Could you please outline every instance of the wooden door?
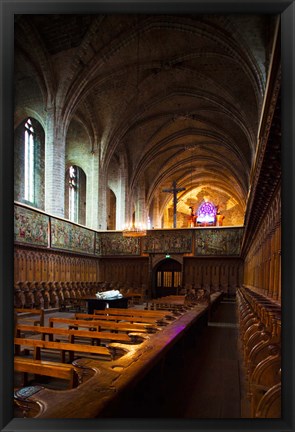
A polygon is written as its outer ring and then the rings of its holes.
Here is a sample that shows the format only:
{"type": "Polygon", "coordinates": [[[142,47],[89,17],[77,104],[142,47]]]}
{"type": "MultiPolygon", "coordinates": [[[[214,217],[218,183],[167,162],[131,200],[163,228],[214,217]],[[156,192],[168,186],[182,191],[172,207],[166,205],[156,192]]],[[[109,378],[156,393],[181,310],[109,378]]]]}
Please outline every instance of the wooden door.
{"type": "Polygon", "coordinates": [[[156,297],[160,297],[170,295],[178,295],[178,288],[181,287],[182,279],[182,267],[180,263],[172,259],[168,258],[159,263],[154,270],[154,290],[156,297]]]}

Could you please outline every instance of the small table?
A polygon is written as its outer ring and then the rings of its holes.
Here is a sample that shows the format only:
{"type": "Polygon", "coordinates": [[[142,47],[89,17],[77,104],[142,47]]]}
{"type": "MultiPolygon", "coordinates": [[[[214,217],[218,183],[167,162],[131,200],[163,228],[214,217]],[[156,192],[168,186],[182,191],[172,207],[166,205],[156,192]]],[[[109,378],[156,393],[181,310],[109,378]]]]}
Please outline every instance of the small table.
{"type": "Polygon", "coordinates": [[[82,298],[87,302],[87,311],[89,314],[93,314],[95,309],[96,310],[102,310],[106,309],[108,303],[110,309],[111,308],[122,308],[124,309],[128,307],[128,298],[122,297],[122,298],[106,300],[99,299],[95,296],[91,296],[93,297],[86,297],[82,298]]]}

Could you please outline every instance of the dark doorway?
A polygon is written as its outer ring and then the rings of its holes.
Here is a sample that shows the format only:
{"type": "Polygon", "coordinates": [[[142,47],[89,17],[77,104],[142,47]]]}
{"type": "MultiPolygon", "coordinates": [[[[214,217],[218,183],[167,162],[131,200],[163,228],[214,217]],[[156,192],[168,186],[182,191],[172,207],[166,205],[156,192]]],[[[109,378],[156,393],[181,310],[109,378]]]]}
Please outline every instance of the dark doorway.
{"type": "Polygon", "coordinates": [[[170,295],[174,295],[178,294],[178,290],[181,285],[182,275],[182,267],[180,263],[170,258],[166,258],[157,265],[153,271],[154,291],[156,297],[160,297],[170,295]]]}

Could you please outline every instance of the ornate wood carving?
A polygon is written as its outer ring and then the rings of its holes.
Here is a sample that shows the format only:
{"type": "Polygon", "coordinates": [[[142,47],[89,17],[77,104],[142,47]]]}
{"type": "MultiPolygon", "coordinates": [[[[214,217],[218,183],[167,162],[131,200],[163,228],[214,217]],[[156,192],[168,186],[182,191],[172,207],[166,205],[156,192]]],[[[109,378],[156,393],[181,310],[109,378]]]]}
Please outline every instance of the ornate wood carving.
{"type": "Polygon", "coordinates": [[[273,95],[268,114],[269,120],[266,125],[267,128],[262,136],[258,154],[249,202],[245,219],[245,224],[244,243],[242,249],[242,255],[245,256],[248,251],[251,244],[252,240],[264,219],[268,208],[273,200],[277,190],[280,186],[281,178],[281,104],[279,91],[280,89],[280,76],[276,85],[276,90],[273,95]]]}

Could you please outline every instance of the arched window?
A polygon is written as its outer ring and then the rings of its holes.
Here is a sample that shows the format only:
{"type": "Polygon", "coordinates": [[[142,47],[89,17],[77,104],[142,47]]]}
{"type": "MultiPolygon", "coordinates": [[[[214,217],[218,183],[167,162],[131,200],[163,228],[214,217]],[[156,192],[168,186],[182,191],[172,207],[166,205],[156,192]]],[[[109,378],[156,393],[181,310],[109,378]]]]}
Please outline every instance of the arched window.
{"type": "Polygon", "coordinates": [[[34,179],[35,149],[35,132],[30,119],[29,118],[25,124],[25,132],[24,153],[25,151],[24,158],[25,165],[24,168],[24,197],[26,201],[33,203],[35,198],[34,187],[35,184],[34,179]]]}
{"type": "Polygon", "coordinates": [[[44,199],[45,193],[44,189],[45,155],[45,136],[44,131],[40,123],[35,118],[27,118],[15,129],[14,142],[14,196],[16,201],[22,202],[44,210],[44,199]]]}
{"type": "Polygon", "coordinates": [[[70,166],[69,171],[69,219],[74,222],[78,222],[78,171],[76,166],[70,166]]]}
{"type": "Polygon", "coordinates": [[[84,171],[79,167],[75,165],[71,165],[68,169],[66,175],[66,187],[65,200],[66,198],[65,206],[66,212],[66,217],[73,222],[81,224],[85,224],[85,211],[86,189],[86,177],[84,171]]]}
{"type": "Polygon", "coordinates": [[[216,207],[210,202],[203,202],[199,208],[197,212],[197,223],[208,224],[212,224],[215,222],[216,214],[216,207]]]}

